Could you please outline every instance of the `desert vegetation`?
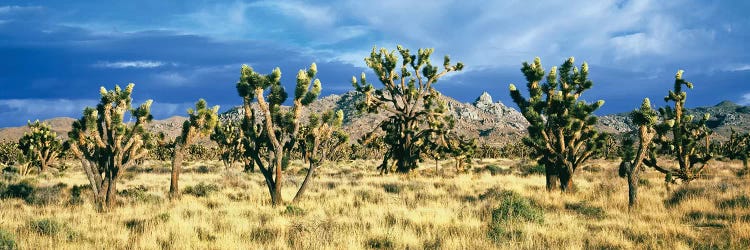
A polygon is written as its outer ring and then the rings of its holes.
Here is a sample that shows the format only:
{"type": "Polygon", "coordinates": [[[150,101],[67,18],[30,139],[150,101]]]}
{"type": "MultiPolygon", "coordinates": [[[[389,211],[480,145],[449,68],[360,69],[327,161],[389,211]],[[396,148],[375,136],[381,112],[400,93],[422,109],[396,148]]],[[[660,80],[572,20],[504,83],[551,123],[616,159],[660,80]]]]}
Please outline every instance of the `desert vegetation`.
{"type": "Polygon", "coordinates": [[[636,129],[619,135],[597,131],[595,112],[605,101],[587,102],[581,95],[593,87],[586,62],[577,68],[572,57],[546,72],[538,58],[520,68],[527,81],[528,98],[511,83],[510,94],[528,125],[526,132],[508,141],[483,141],[455,133],[456,119],[434,85],[446,74],[464,69],[445,56],[441,68],[431,64],[432,49],[419,49],[416,55],[398,45],[397,50],[375,49],[365,60],[383,86],[377,89],[362,76],[353,80],[359,114],[386,113],[362,138],[353,138],[341,127],[345,119],[344,110],[310,111],[323,89],[315,62],[297,73],[293,96],[282,86],[280,68],[264,75],[243,64],[235,86],[242,104],[239,120],[220,120],[218,109],[199,99],[176,139],[149,129],[151,100],[135,108],[131,104],[134,85],[100,90],[101,100],[95,108],[85,108],[64,143],[43,122],[28,123],[29,131],[20,141],[0,142],[0,249],[193,249],[497,249],[633,249],[745,249],[750,247],[750,184],[747,179],[748,135],[733,131],[728,141],[714,140],[705,115],[699,120],[685,110],[686,93],[681,87],[693,88],[679,70],[666,100],[674,105],[655,109],[647,98],[629,115],[636,129]]]}

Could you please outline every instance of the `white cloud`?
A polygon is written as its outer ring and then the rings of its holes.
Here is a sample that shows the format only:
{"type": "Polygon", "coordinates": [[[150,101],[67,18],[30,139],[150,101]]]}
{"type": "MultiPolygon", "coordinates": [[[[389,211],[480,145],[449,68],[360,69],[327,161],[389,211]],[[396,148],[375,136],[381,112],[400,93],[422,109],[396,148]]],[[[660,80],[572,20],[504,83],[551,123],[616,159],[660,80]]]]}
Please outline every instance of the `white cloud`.
{"type": "Polygon", "coordinates": [[[93,65],[94,67],[109,68],[119,69],[130,68],[155,68],[164,66],[169,64],[160,61],[140,60],[135,61],[122,61],[110,62],[106,61],[97,63],[93,65]]]}
{"type": "Polygon", "coordinates": [[[161,84],[171,86],[180,86],[186,83],[188,79],[188,78],[184,76],[178,72],[161,72],[153,75],[153,80],[154,80],[156,84],[161,84]]]}
{"type": "Polygon", "coordinates": [[[742,98],[739,102],[740,105],[750,105],[750,93],[748,93],[744,94],[741,98],[742,98]]]}
{"type": "Polygon", "coordinates": [[[5,14],[19,12],[36,11],[41,10],[44,8],[40,6],[19,6],[13,5],[11,6],[0,6],[0,14],[5,14]]]}
{"type": "Polygon", "coordinates": [[[726,71],[730,71],[734,72],[741,71],[746,71],[750,70],[750,64],[741,64],[737,65],[733,65],[726,68],[726,71]]]}

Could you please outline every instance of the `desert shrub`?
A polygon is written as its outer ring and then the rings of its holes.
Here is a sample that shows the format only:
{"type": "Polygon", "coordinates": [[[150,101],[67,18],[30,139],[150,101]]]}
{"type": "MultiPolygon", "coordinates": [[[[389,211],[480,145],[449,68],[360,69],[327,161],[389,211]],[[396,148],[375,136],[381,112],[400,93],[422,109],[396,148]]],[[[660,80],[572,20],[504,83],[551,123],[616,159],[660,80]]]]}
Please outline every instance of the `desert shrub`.
{"type": "Polygon", "coordinates": [[[23,199],[29,204],[42,206],[60,204],[63,199],[63,192],[67,187],[67,185],[63,183],[58,184],[53,186],[47,187],[40,187],[35,189],[27,196],[23,199]]]}
{"type": "Polygon", "coordinates": [[[305,214],[305,211],[301,208],[296,206],[288,205],[283,213],[283,214],[288,215],[297,216],[301,216],[305,214]]]}
{"type": "Polygon", "coordinates": [[[385,191],[389,193],[397,194],[401,192],[402,191],[402,187],[399,184],[395,183],[387,183],[382,185],[385,191]]]}
{"type": "Polygon", "coordinates": [[[135,233],[141,234],[145,232],[149,227],[157,225],[168,221],[171,216],[167,213],[162,213],[150,219],[142,219],[138,218],[126,220],[124,224],[126,228],[135,233]]]}
{"type": "Polygon", "coordinates": [[[198,239],[202,241],[214,241],[218,238],[216,236],[212,234],[210,230],[199,227],[200,228],[196,228],[196,232],[198,236],[198,239]]]}
{"type": "Polygon", "coordinates": [[[2,194],[0,194],[3,198],[15,198],[26,199],[34,191],[35,187],[31,180],[27,179],[17,183],[8,185],[2,194]]]}
{"type": "Polygon", "coordinates": [[[512,171],[509,169],[505,169],[499,166],[495,165],[487,165],[486,168],[482,169],[478,169],[478,171],[487,171],[492,175],[507,175],[511,173],[512,171]]]}
{"type": "Polygon", "coordinates": [[[17,245],[16,244],[14,235],[4,230],[0,229],[0,249],[9,250],[13,250],[17,249],[17,245]]]}
{"type": "Polygon", "coordinates": [[[68,202],[69,205],[79,205],[83,204],[85,200],[83,196],[84,192],[88,191],[92,190],[91,189],[90,185],[75,185],[71,188],[70,193],[70,198],[68,202]]]}
{"type": "Polygon", "coordinates": [[[165,212],[154,217],[154,220],[158,222],[167,222],[171,217],[169,213],[165,212]]]}
{"type": "Polygon", "coordinates": [[[199,165],[201,166],[197,167],[195,171],[199,173],[210,173],[211,171],[211,170],[208,166],[204,165],[199,165]]]}
{"type": "Polygon", "coordinates": [[[273,241],[280,236],[281,233],[277,230],[268,228],[254,228],[250,233],[249,238],[254,241],[257,242],[264,244],[267,244],[273,241]]]}
{"type": "Polygon", "coordinates": [[[371,190],[358,190],[356,191],[355,192],[355,196],[358,201],[373,203],[377,203],[382,202],[385,198],[382,192],[375,192],[371,190]]]}
{"type": "Polygon", "coordinates": [[[121,179],[126,181],[130,181],[134,180],[136,176],[136,172],[134,171],[124,171],[120,177],[121,179]]]}
{"type": "Polygon", "coordinates": [[[391,238],[387,236],[376,236],[378,237],[373,237],[367,240],[366,242],[366,246],[373,249],[393,249],[395,245],[395,244],[391,238]]]}
{"type": "Polygon", "coordinates": [[[512,191],[494,189],[490,189],[485,194],[480,195],[480,199],[486,199],[491,198],[501,200],[501,205],[491,211],[491,221],[488,230],[487,236],[494,242],[499,243],[504,239],[516,236],[521,232],[513,231],[506,231],[509,223],[523,222],[542,223],[544,219],[544,214],[542,209],[528,199],[512,191]]]}
{"type": "Polygon", "coordinates": [[[665,205],[670,206],[674,206],[679,205],[683,201],[687,199],[704,196],[706,193],[706,189],[702,187],[696,187],[682,186],[672,194],[670,198],[665,201],[665,205]]]}
{"type": "Polygon", "coordinates": [[[528,199],[512,191],[504,191],[501,206],[492,211],[492,222],[495,224],[511,221],[522,221],[539,223],[543,222],[544,215],[542,210],[528,199]]]}
{"type": "Polygon", "coordinates": [[[58,234],[64,230],[64,225],[56,220],[48,218],[43,218],[45,219],[33,220],[29,222],[28,226],[30,230],[41,235],[53,236],[58,234]]]}
{"type": "Polygon", "coordinates": [[[531,161],[522,161],[515,165],[515,166],[521,176],[538,175],[545,175],[545,166],[531,161]]]}
{"type": "Polygon", "coordinates": [[[200,182],[200,183],[194,186],[190,186],[186,187],[183,193],[191,195],[198,197],[206,197],[211,195],[211,194],[220,190],[219,186],[215,184],[207,184],[203,182],[200,182]]]}
{"type": "Polygon", "coordinates": [[[162,202],[162,198],[156,195],[148,193],[148,188],[140,184],[139,186],[121,190],[122,191],[118,191],[118,195],[124,198],[131,203],[150,203],[157,204],[162,202]]]}
{"type": "Polygon", "coordinates": [[[747,196],[743,194],[744,195],[739,195],[729,199],[724,200],[718,203],[718,205],[721,209],[734,208],[750,208],[750,198],[747,196]]]}
{"type": "Polygon", "coordinates": [[[565,209],[572,210],[580,214],[590,218],[597,219],[603,219],[606,215],[605,211],[601,207],[592,206],[585,202],[579,202],[575,203],[565,203],[565,209]]]}
{"type": "Polygon", "coordinates": [[[247,189],[249,186],[247,182],[244,179],[245,174],[244,173],[236,172],[225,172],[221,181],[224,187],[226,188],[230,188],[247,189]]]}
{"type": "Polygon", "coordinates": [[[133,232],[137,233],[141,233],[145,232],[147,221],[148,220],[142,219],[129,219],[124,222],[125,227],[133,232]]]}

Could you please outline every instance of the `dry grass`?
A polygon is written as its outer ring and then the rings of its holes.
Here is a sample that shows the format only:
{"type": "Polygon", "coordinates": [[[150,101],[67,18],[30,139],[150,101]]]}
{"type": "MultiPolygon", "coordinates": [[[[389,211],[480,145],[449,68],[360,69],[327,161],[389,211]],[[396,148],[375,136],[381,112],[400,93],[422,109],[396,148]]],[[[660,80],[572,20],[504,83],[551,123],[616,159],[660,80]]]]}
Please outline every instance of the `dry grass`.
{"type": "MultiPolygon", "coordinates": [[[[67,204],[68,197],[53,205],[32,205],[21,199],[12,198],[0,201],[0,229],[15,236],[16,244],[22,249],[337,249],[391,248],[400,249],[580,249],[584,248],[631,249],[663,249],[718,248],[745,249],[750,246],[750,183],[732,173],[741,167],[734,163],[714,162],[708,177],[666,192],[661,176],[648,170],[640,189],[641,205],[636,211],[628,212],[626,180],[618,178],[615,162],[595,161],[577,172],[574,180],[577,192],[573,194],[547,193],[544,189],[544,177],[540,175],[522,175],[513,169],[523,164],[507,159],[485,159],[474,164],[475,169],[465,174],[455,174],[447,161],[440,173],[435,174],[434,163],[426,163],[420,172],[405,176],[379,176],[374,170],[374,162],[358,161],[325,165],[302,201],[292,206],[270,207],[267,189],[260,174],[246,174],[233,170],[224,170],[217,161],[204,164],[211,172],[189,171],[200,167],[193,163],[181,177],[181,187],[215,184],[219,190],[201,197],[185,194],[177,201],[166,200],[169,178],[165,163],[150,163],[117,187],[134,191],[127,197],[121,197],[122,204],[113,212],[99,213],[84,194],[84,203],[77,205],[67,204]],[[542,220],[507,219],[493,222],[493,211],[501,207],[511,192],[530,207],[521,206],[515,209],[536,209],[543,215],[542,220]],[[482,169],[493,165],[495,175],[482,169]]],[[[64,175],[37,180],[40,186],[64,183],[68,186],[88,184],[84,175],[75,169],[64,175]]],[[[289,201],[304,176],[300,174],[287,177],[283,196],[289,201]]],[[[292,167],[287,173],[297,173],[300,167],[292,167]]]]}

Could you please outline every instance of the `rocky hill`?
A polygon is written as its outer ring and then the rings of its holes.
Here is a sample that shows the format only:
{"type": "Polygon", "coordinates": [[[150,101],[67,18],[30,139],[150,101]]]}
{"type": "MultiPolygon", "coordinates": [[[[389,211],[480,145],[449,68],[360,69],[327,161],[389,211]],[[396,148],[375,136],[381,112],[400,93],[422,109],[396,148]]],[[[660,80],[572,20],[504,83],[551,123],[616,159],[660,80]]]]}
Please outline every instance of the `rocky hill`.
{"type": "MultiPolygon", "coordinates": [[[[480,139],[480,141],[494,144],[507,142],[524,134],[528,123],[516,109],[494,101],[488,93],[484,92],[473,103],[463,103],[447,96],[440,97],[448,104],[449,111],[456,117],[455,131],[462,135],[480,139]]],[[[332,95],[322,98],[310,106],[305,116],[310,113],[321,113],[327,110],[344,110],[344,128],[354,140],[374,129],[387,115],[383,112],[376,114],[359,114],[354,105],[361,97],[354,92],[348,92],[341,95],[332,95]]],[[[731,128],[741,131],[750,131],[750,107],[736,104],[728,101],[724,101],[714,106],[690,109],[689,113],[700,115],[710,112],[711,116],[708,126],[716,131],[715,135],[717,139],[727,139],[731,128]]],[[[634,129],[627,112],[601,116],[597,125],[600,130],[612,133],[621,133],[628,132],[634,129]]],[[[175,116],[167,119],[154,121],[148,126],[152,131],[165,132],[171,139],[178,135],[185,117],[175,116]]],[[[46,121],[62,138],[66,138],[74,118],[55,118],[46,121]]],[[[25,126],[0,129],[0,140],[18,140],[26,130],[25,126]]],[[[220,118],[223,122],[238,121],[243,117],[244,113],[240,107],[235,107],[221,114],[220,118]]]]}
{"type": "MultiPolygon", "coordinates": [[[[490,141],[503,138],[519,136],[525,129],[528,124],[521,114],[516,110],[506,106],[500,102],[493,102],[491,96],[485,92],[472,103],[463,103],[447,96],[441,96],[456,119],[456,125],[455,129],[459,134],[474,138],[490,141]]],[[[374,130],[387,114],[383,112],[376,114],[360,114],[355,107],[355,103],[361,98],[354,92],[348,92],[342,95],[332,95],[325,97],[310,105],[309,109],[310,113],[321,113],[327,110],[343,110],[345,118],[343,128],[350,134],[351,138],[359,138],[366,133],[374,130]]],[[[220,119],[224,122],[231,121],[238,121],[245,115],[241,107],[235,107],[220,115],[220,119]]]]}

